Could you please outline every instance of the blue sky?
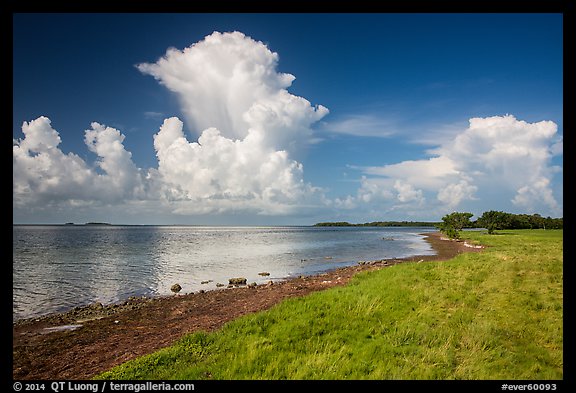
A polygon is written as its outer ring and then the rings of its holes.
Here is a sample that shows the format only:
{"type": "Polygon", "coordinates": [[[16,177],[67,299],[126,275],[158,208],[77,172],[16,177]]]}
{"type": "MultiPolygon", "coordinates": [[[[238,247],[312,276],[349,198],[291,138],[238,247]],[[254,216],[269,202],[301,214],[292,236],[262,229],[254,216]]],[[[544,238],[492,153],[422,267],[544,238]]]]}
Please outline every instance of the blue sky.
{"type": "Polygon", "coordinates": [[[438,220],[451,211],[469,211],[478,216],[489,209],[556,217],[563,216],[563,14],[385,14],[13,14],[13,115],[14,163],[13,210],[15,223],[49,223],[99,221],[142,224],[213,224],[254,225],[312,224],[319,221],[438,220]]]}

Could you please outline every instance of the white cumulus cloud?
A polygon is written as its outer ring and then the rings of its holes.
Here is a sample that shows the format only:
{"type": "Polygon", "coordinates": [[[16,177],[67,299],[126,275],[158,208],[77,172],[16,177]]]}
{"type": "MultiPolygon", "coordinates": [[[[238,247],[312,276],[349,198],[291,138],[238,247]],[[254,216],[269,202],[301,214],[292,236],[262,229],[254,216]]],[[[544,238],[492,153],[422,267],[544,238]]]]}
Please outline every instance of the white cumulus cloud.
{"type": "Polygon", "coordinates": [[[422,190],[415,189],[414,186],[401,180],[396,180],[394,184],[394,188],[397,192],[397,199],[401,202],[415,202],[420,205],[425,201],[423,195],[422,190]]]}
{"type": "MultiPolygon", "coordinates": [[[[166,212],[180,214],[232,213],[285,214],[325,202],[322,191],[303,181],[303,165],[291,158],[293,150],[313,140],[312,125],[329,112],[322,106],[313,107],[306,99],[290,94],[287,89],[295,78],[291,75],[277,72],[278,55],[264,45],[239,32],[227,33],[216,32],[184,50],[171,49],[155,63],[142,63],[137,66],[140,71],[151,75],[179,97],[184,118],[198,134],[190,142],[184,132],[184,123],[176,117],[166,118],[152,141],[158,162],[158,168],[139,169],[132,160],[132,155],[123,145],[124,137],[119,130],[94,122],[85,133],[84,141],[89,150],[97,156],[94,166],[90,165],[74,153],[64,154],[59,148],[62,139],[47,117],[41,117],[23,125],[24,140],[14,140],[14,206],[18,208],[31,207],[116,204],[150,209],[151,205],[166,212]]],[[[145,116],[156,116],[160,113],[147,111],[145,116]]]]}
{"type": "Polygon", "coordinates": [[[472,200],[477,199],[473,196],[478,189],[479,188],[475,186],[470,184],[465,180],[461,180],[457,183],[451,183],[444,187],[439,190],[437,194],[437,199],[441,202],[445,204],[450,210],[454,210],[462,201],[467,200],[472,200]]]}
{"type": "Polygon", "coordinates": [[[255,138],[261,143],[279,150],[290,150],[309,140],[312,134],[310,126],[329,112],[324,106],[313,107],[306,99],[291,94],[286,90],[296,78],[292,74],[280,73],[276,70],[279,58],[278,54],[269,50],[262,42],[256,41],[240,32],[225,33],[215,32],[201,41],[183,50],[172,48],[155,63],[143,63],[136,66],[140,71],[152,76],[178,96],[184,118],[188,125],[200,135],[206,128],[217,128],[223,137],[233,139],[255,138]]]}
{"type": "Polygon", "coordinates": [[[153,139],[159,163],[157,172],[162,184],[162,192],[165,197],[177,203],[177,213],[196,213],[233,210],[245,210],[268,214],[285,214],[318,190],[303,182],[303,169],[301,164],[290,159],[286,151],[277,151],[266,147],[257,140],[248,137],[242,140],[233,140],[222,136],[216,128],[208,128],[202,133],[197,142],[189,142],[184,135],[182,121],[174,117],[165,120],[159,131],[153,139]]]}
{"type": "Polygon", "coordinates": [[[32,121],[23,123],[22,130],[25,138],[13,141],[13,204],[17,207],[49,207],[55,204],[63,204],[69,206],[85,205],[95,203],[111,203],[138,197],[142,190],[142,180],[140,172],[132,162],[130,153],[125,150],[122,143],[124,136],[117,130],[93,122],[91,129],[85,131],[85,141],[91,151],[97,155],[99,170],[90,166],[75,153],[64,154],[58,147],[61,141],[59,133],[52,128],[50,119],[42,116],[32,121]]]}
{"type": "Polygon", "coordinates": [[[277,72],[278,54],[270,51],[267,46],[239,32],[225,33],[214,32],[203,40],[183,50],[171,49],[155,63],[142,63],[137,66],[141,72],[151,75],[179,97],[185,120],[199,135],[197,142],[189,142],[184,134],[182,121],[176,118],[167,119],[153,139],[159,166],[153,177],[161,181],[163,194],[178,202],[177,212],[201,212],[247,210],[265,214],[283,214],[314,197],[318,190],[303,181],[303,166],[289,157],[295,150],[313,139],[312,125],[329,112],[324,106],[313,107],[306,99],[290,94],[287,89],[295,79],[293,75],[277,72]]]}
{"type": "Polygon", "coordinates": [[[387,202],[391,209],[410,208],[421,205],[426,200],[431,211],[437,213],[454,210],[467,201],[481,200],[483,195],[499,194],[509,202],[522,210],[535,212],[541,210],[561,215],[561,206],[555,198],[551,183],[553,175],[562,169],[551,165],[552,156],[562,154],[562,142],[557,133],[557,125],[550,120],[531,123],[517,119],[511,115],[470,119],[468,128],[460,132],[451,140],[445,142],[429,152],[434,156],[428,159],[405,161],[385,166],[364,168],[364,174],[356,199],[368,202],[387,202]]]}

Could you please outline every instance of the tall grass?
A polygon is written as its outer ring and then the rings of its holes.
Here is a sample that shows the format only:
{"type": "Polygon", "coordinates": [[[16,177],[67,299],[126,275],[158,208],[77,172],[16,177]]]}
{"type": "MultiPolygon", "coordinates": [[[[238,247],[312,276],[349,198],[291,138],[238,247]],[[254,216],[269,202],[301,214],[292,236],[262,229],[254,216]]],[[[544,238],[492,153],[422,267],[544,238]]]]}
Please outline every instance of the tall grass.
{"type": "Polygon", "coordinates": [[[285,301],[267,311],[243,317],[229,323],[216,333],[195,333],[185,337],[171,347],[129,362],[99,376],[104,379],[426,379],[563,379],[563,232],[559,230],[516,230],[490,235],[480,232],[464,232],[462,237],[488,246],[482,253],[465,253],[449,261],[400,264],[376,271],[358,274],[348,285],[285,301]]]}

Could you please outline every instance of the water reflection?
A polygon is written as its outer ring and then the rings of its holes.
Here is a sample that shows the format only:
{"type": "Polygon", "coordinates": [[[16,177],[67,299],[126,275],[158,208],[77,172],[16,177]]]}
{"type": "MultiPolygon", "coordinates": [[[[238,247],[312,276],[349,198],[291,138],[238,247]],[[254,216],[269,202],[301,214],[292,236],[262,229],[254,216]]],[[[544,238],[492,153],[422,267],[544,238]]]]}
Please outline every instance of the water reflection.
{"type": "Polygon", "coordinates": [[[170,295],[172,283],[180,283],[183,293],[217,288],[218,283],[227,285],[230,277],[245,277],[248,282],[262,283],[295,275],[313,273],[345,265],[355,264],[360,260],[371,260],[434,253],[419,233],[434,230],[430,228],[329,228],[295,227],[249,228],[245,227],[107,226],[13,226],[13,311],[15,319],[45,314],[95,302],[114,303],[131,296],[150,295],[170,295]],[[260,272],[268,272],[271,276],[260,276],[260,272]]]}

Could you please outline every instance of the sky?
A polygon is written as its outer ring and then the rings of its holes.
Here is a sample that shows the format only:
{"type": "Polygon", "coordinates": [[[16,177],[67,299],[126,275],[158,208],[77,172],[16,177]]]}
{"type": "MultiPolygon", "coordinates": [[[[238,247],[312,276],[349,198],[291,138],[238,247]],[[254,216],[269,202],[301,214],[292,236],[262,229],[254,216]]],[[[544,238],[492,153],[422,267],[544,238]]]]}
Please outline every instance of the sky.
{"type": "Polygon", "coordinates": [[[13,18],[13,223],[108,222],[118,224],[259,225],[307,225],[325,221],[437,221],[453,211],[474,213],[473,219],[490,210],[563,217],[563,15],[559,13],[455,13],[443,14],[353,13],[245,14],[146,13],[14,13],[13,18]]]}

